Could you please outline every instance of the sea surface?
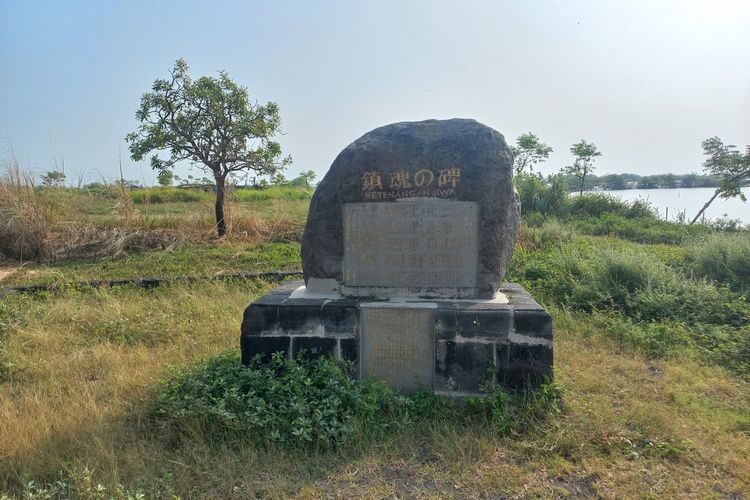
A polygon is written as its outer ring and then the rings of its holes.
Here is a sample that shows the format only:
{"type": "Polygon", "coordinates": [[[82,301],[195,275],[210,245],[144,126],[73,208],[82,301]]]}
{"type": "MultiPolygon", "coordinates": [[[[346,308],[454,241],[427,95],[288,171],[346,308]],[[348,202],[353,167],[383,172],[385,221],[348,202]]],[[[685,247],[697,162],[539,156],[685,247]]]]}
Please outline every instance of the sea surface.
{"type": "MultiPolygon", "coordinates": [[[[716,188],[681,188],[679,189],[639,189],[603,191],[607,195],[627,201],[632,201],[639,199],[648,201],[658,211],[660,218],[674,221],[678,219],[680,213],[684,213],[688,222],[696,215],[701,208],[714,194],[716,188]]],[[[705,220],[727,219],[732,220],[740,220],[742,224],[750,224],[750,187],[744,187],[741,192],[748,198],[748,202],[742,202],[738,197],[727,200],[717,197],[705,212],[705,220]]]]}

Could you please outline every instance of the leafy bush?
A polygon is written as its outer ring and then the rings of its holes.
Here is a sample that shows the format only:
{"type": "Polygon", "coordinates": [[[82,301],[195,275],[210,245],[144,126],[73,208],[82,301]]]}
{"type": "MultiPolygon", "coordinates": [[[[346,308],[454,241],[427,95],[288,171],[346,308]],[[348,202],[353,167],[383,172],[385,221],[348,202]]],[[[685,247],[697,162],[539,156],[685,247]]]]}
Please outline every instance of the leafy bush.
{"type": "Polygon", "coordinates": [[[634,219],[657,219],[657,214],[656,209],[647,201],[639,198],[629,203],[629,206],[625,215],[626,217],[634,219]]]}
{"type": "Polygon", "coordinates": [[[624,215],[627,211],[629,207],[627,203],[605,194],[597,193],[588,193],[579,196],[571,197],[569,205],[569,214],[578,217],[591,217],[598,218],[605,214],[613,214],[624,215]]]}
{"type": "Polygon", "coordinates": [[[548,413],[559,410],[560,389],[553,385],[512,396],[498,390],[463,407],[430,393],[419,393],[407,396],[395,393],[378,381],[354,381],[349,374],[351,365],[326,359],[308,360],[303,356],[291,361],[277,352],[267,364],[256,360],[248,367],[243,366],[233,352],[227,352],[193,369],[174,372],[155,400],[152,414],[161,434],[177,439],[198,432],[216,439],[250,440],[263,444],[277,443],[282,445],[328,447],[338,445],[354,438],[371,438],[406,429],[413,429],[416,424],[446,420],[456,423],[470,421],[493,424],[498,432],[505,433],[542,420],[548,413]]]}
{"type": "MultiPolygon", "coordinates": [[[[690,231],[683,226],[658,220],[656,213],[650,203],[639,199],[632,202],[626,202],[605,194],[593,193],[576,196],[569,196],[565,181],[559,176],[552,177],[545,181],[539,174],[522,174],[515,177],[515,183],[520,196],[522,212],[526,225],[532,227],[542,226],[547,218],[551,216],[574,224],[577,229],[588,234],[599,235],[615,235],[635,241],[654,243],[680,243],[690,231]]],[[[692,232],[705,232],[703,227],[692,232]]]]}
{"type": "Polygon", "coordinates": [[[277,354],[269,365],[255,364],[249,369],[244,367],[232,352],[228,352],[191,371],[179,372],[163,387],[153,414],[169,428],[185,430],[195,425],[206,434],[219,437],[223,435],[238,435],[244,432],[261,441],[273,441],[285,443],[304,442],[328,445],[343,441],[353,432],[352,421],[356,409],[357,391],[346,373],[330,362],[313,363],[302,359],[292,362],[277,354]]]}

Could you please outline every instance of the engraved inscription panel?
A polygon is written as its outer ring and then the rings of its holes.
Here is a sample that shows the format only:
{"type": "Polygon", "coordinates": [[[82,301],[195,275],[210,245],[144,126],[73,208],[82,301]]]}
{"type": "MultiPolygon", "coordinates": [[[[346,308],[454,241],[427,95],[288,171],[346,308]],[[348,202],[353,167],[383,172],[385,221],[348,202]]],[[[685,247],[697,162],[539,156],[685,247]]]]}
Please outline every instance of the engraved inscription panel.
{"type": "Polygon", "coordinates": [[[362,327],[360,341],[360,372],[362,378],[370,377],[384,380],[389,386],[406,391],[421,389],[432,389],[434,376],[434,362],[435,358],[433,332],[434,321],[433,314],[434,308],[408,307],[410,308],[365,306],[361,308],[362,327]]]}
{"type": "Polygon", "coordinates": [[[344,237],[343,280],[347,286],[370,286],[435,288],[439,287],[460,288],[475,286],[478,262],[478,207],[476,202],[466,202],[431,199],[425,200],[384,203],[370,202],[346,204],[343,211],[344,237]]]}

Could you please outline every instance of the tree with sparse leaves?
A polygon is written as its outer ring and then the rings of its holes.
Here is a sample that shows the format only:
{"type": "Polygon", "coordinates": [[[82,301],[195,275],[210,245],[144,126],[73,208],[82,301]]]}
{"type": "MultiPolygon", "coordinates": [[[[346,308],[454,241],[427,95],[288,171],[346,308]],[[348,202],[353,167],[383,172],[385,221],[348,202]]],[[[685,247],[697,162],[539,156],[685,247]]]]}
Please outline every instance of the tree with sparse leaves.
{"type": "Polygon", "coordinates": [[[510,146],[514,157],[514,166],[516,174],[520,174],[528,166],[529,172],[533,171],[533,166],[547,159],[552,151],[552,148],[546,144],[541,142],[535,134],[529,132],[520,135],[516,141],[516,146],[510,146]]]}
{"type": "Polygon", "coordinates": [[[154,150],[158,153],[151,157],[151,166],[158,171],[171,169],[180,162],[188,160],[212,173],[216,186],[215,216],[219,236],[225,236],[224,202],[227,176],[234,172],[252,171],[259,175],[277,175],[291,161],[289,157],[283,158],[280,145],[272,139],[280,130],[281,121],[277,104],[272,102],[262,105],[250,102],[246,88],[238,85],[222,70],[217,78],[205,76],[195,80],[188,77],[188,64],[181,59],[176,62],[167,79],[156,79],[150,92],[144,93],[136,117],[141,124],[136,131],[127,135],[132,160],[139,161],[154,150]],[[159,158],[158,152],[165,152],[169,157],[159,158]]]}
{"type": "Polygon", "coordinates": [[[279,172],[272,175],[270,181],[272,185],[277,186],[282,186],[287,184],[288,182],[287,178],[281,173],[279,172]]]}
{"type": "Polygon", "coordinates": [[[562,171],[566,174],[572,175],[580,179],[579,188],[579,194],[583,194],[586,176],[595,169],[593,163],[596,157],[602,156],[595,145],[582,139],[582,141],[571,146],[570,151],[573,155],[575,159],[573,165],[565,167],[562,171]]]}
{"type": "Polygon", "coordinates": [[[305,186],[309,188],[310,188],[312,183],[316,177],[316,175],[315,171],[311,170],[307,170],[300,173],[299,177],[305,182],[305,186]]]}
{"type": "Polygon", "coordinates": [[[740,152],[734,145],[725,145],[719,137],[713,137],[702,141],[703,152],[708,158],[703,162],[704,170],[709,174],[721,176],[721,180],[719,186],[707,203],[703,206],[690,223],[694,224],[717,197],[726,199],[738,197],[745,203],[746,197],[740,189],[750,180],[750,146],[747,146],[745,153],[740,152]]]}
{"type": "Polygon", "coordinates": [[[62,187],[64,184],[66,178],[65,174],[61,171],[56,170],[52,170],[41,176],[42,184],[47,187],[62,187]]]}
{"type": "Polygon", "coordinates": [[[173,182],[176,177],[172,170],[168,169],[162,169],[157,176],[157,180],[160,186],[172,186],[173,182]]]}

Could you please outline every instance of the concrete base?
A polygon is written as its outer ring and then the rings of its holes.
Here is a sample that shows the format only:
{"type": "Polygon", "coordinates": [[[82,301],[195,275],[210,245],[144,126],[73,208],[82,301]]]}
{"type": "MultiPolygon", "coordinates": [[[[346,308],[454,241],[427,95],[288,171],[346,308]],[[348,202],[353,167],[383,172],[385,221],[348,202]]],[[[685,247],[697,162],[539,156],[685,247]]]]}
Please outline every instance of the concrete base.
{"type": "Polygon", "coordinates": [[[294,357],[303,350],[311,356],[325,355],[355,363],[357,377],[379,377],[395,388],[405,391],[424,389],[452,396],[480,394],[483,388],[495,384],[514,390],[537,385],[552,376],[553,358],[552,317],[518,284],[504,284],[496,298],[474,300],[399,298],[380,300],[345,297],[330,293],[309,293],[301,282],[293,282],[276,289],[249,305],[245,311],[241,331],[242,360],[246,365],[255,356],[266,356],[278,351],[294,357]]]}

